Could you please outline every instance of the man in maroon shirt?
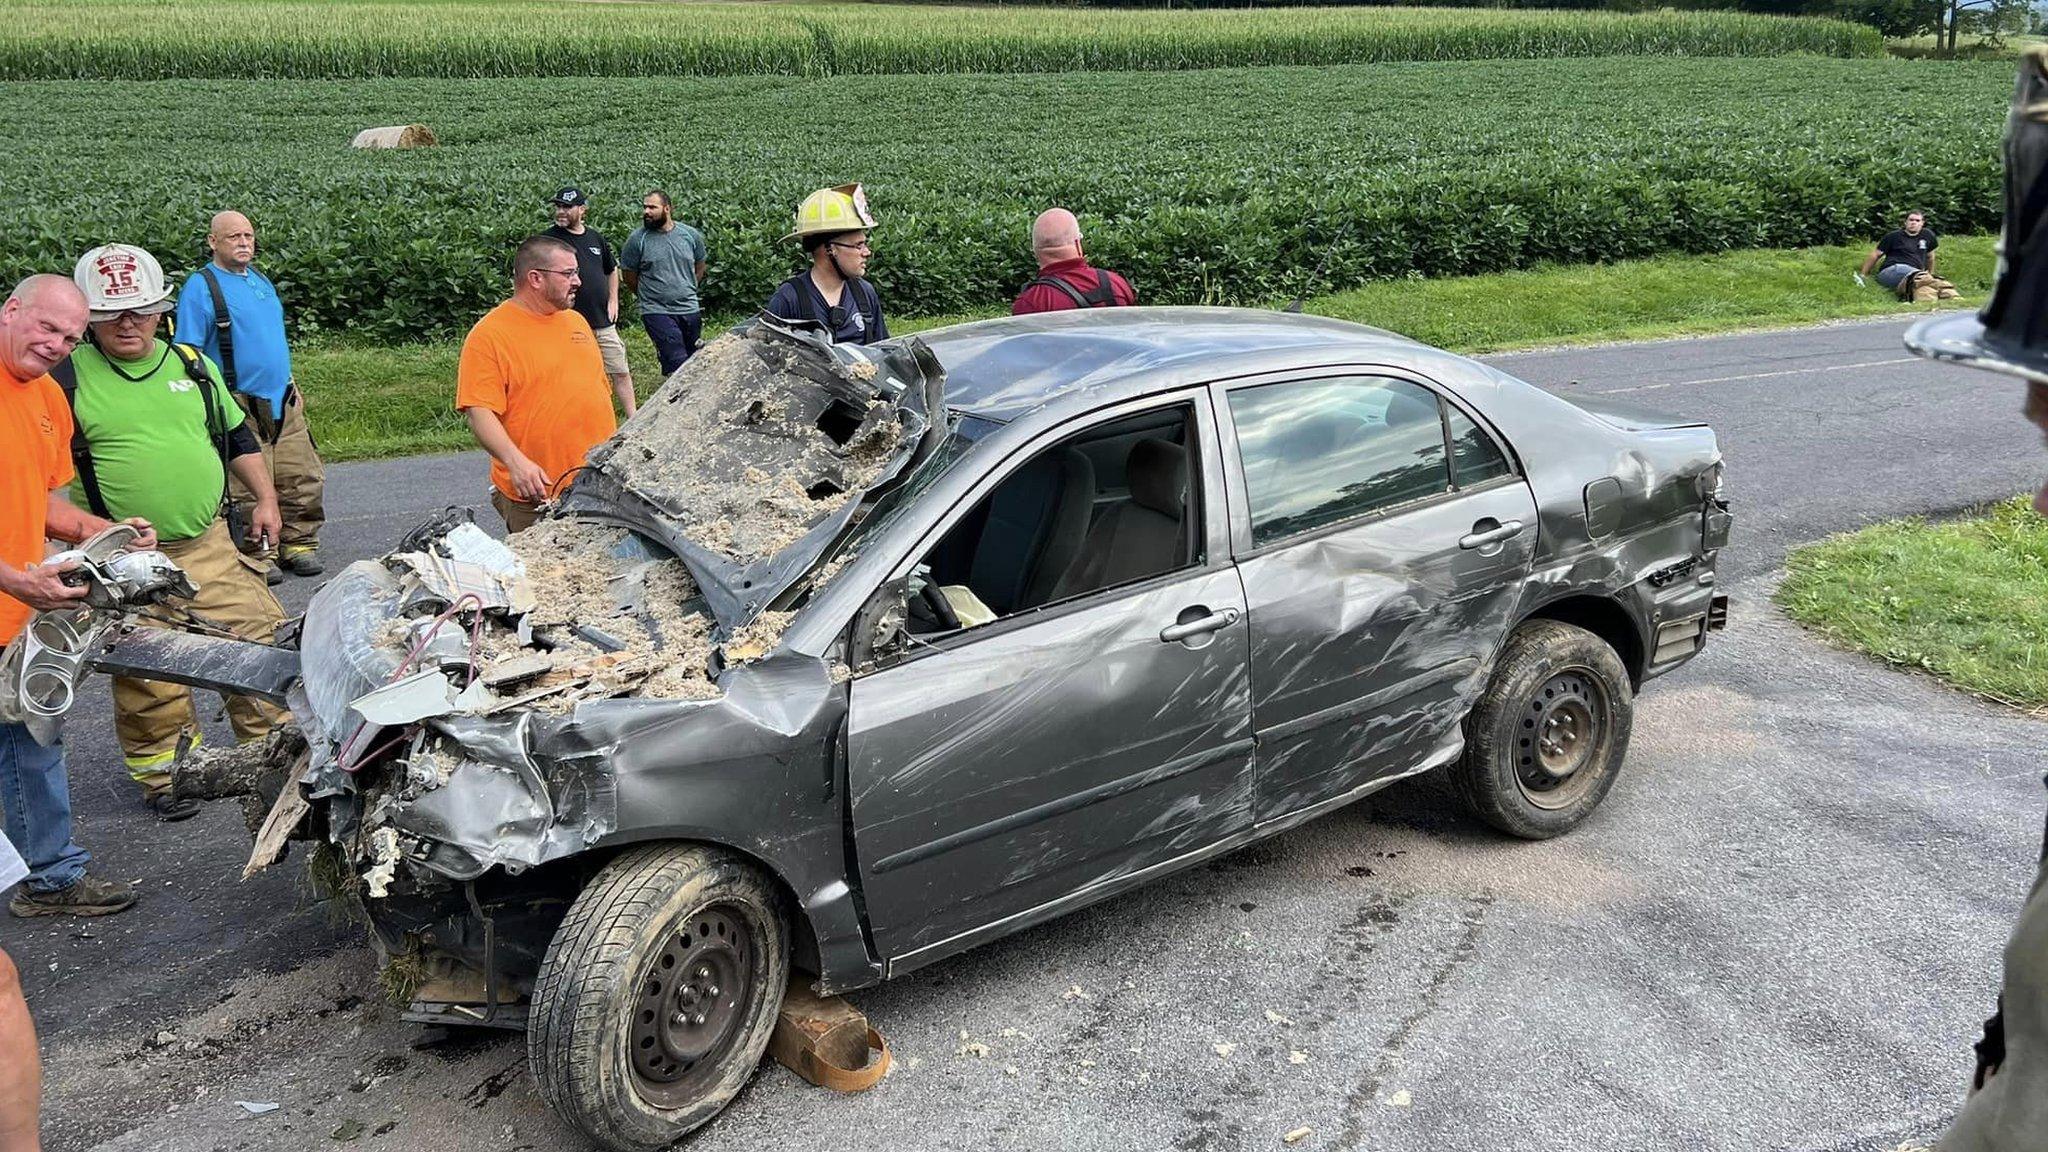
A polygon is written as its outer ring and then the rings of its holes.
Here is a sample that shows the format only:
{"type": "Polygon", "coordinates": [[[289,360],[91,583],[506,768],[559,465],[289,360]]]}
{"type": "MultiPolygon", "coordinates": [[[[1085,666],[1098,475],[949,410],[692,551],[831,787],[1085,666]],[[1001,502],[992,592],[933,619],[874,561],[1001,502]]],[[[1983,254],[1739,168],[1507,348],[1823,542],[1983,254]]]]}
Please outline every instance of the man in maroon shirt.
{"type": "Polygon", "coordinates": [[[1082,250],[1081,234],[1076,216],[1066,209],[1052,208],[1039,215],[1032,225],[1032,247],[1039,267],[1038,276],[1028,283],[1013,303],[1012,313],[1018,315],[1068,309],[1134,305],[1136,295],[1127,280],[1115,272],[1091,267],[1082,250]]]}

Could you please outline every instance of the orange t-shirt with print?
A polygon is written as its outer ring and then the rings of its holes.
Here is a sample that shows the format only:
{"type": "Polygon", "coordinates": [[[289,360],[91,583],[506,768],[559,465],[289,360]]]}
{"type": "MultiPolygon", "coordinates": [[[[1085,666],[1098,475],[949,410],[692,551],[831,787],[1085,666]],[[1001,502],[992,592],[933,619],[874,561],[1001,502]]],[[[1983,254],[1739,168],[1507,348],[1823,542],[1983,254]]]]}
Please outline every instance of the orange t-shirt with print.
{"type": "MultiPolygon", "coordinates": [[[[508,300],[479,319],[464,341],[459,362],[455,408],[483,408],[499,416],[512,442],[555,482],[583,463],[588,452],[617,431],[610,389],[597,342],[586,320],[571,308],[542,317],[508,300]]],[[[496,489],[513,499],[519,499],[504,465],[493,459],[490,473],[496,489]]]]}
{"type": "MultiPolygon", "coordinates": [[[[69,483],[73,474],[69,448],[73,428],[69,408],[58,385],[46,374],[24,382],[0,364],[0,559],[17,570],[42,561],[46,554],[46,516],[50,492],[69,483]]],[[[13,597],[0,593],[0,647],[14,640],[34,611],[13,597]]]]}

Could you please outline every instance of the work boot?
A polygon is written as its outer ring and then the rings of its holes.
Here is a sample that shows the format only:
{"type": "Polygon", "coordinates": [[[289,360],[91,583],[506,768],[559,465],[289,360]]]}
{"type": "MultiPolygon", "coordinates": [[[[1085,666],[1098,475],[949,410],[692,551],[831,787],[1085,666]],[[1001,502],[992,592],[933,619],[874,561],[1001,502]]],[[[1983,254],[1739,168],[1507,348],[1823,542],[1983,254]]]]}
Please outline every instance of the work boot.
{"type": "Polygon", "coordinates": [[[9,913],[18,918],[55,915],[100,916],[121,912],[134,904],[138,897],[131,885],[123,882],[84,875],[67,887],[49,892],[35,893],[24,884],[9,903],[9,913]]]}
{"type": "Polygon", "coordinates": [[[150,792],[145,797],[145,805],[162,821],[168,823],[180,822],[197,815],[200,809],[200,801],[187,797],[178,797],[167,791],[150,792]]]}
{"type": "Polygon", "coordinates": [[[282,561],[283,566],[296,576],[307,577],[319,575],[324,572],[324,566],[313,549],[306,549],[285,554],[282,561]]]}
{"type": "Polygon", "coordinates": [[[286,578],[285,573],[274,560],[268,563],[265,575],[266,584],[274,587],[282,584],[286,578]]]}

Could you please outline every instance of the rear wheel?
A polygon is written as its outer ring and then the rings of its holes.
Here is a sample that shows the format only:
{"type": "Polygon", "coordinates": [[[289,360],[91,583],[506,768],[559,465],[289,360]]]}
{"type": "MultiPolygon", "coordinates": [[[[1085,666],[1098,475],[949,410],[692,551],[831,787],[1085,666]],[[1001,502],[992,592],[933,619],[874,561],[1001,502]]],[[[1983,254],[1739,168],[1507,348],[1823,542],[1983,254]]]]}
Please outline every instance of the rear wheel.
{"type": "Polygon", "coordinates": [[[606,866],[579,895],[548,949],[537,978],[529,1035],[529,1059],[543,1097],[556,1112],[607,1149],[634,1152],[664,1148],[716,1115],[750,1078],[770,1038],[788,976],[788,934],[778,891],[757,869],[731,853],[704,846],[662,845],[631,850],[606,866]]]}
{"type": "Polygon", "coordinates": [[[1534,620],[1517,629],[1508,639],[1488,687],[1465,721],[1466,751],[1452,771],[1459,793],[1476,816],[1504,832],[1528,839],[1550,838],[1572,829],[1595,809],[1614,784],[1627,750],[1633,715],[1633,691],[1625,668],[1612,647],[1589,631],[1556,621],[1534,620]]]}

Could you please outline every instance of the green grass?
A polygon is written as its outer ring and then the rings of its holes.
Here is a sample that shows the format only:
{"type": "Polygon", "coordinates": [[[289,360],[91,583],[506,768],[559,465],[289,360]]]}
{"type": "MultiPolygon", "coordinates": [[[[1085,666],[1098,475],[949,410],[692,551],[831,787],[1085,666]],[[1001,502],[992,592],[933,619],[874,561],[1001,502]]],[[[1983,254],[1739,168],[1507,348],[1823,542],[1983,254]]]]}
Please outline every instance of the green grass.
{"type": "Polygon", "coordinates": [[[541,0],[189,0],[178,4],[125,0],[0,0],[0,79],[503,77],[595,75],[798,75],[1191,69],[1223,66],[1623,55],[1724,56],[1881,56],[1882,40],[1872,28],[1840,21],[1721,12],[1612,13],[1579,11],[1341,7],[1244,10],[1112,10],[1062,8],[772,4],[599,4],[570,6],[541,0]]]}
{"type": "MultiPolygon", "coordinates": [[[[1708,258],[1666,258],[1439,280],[1401,280],[1307,302],[1306,311],[1372,324],[1467,354],[1540,344],[1647,338],[1867,316],[1909,314],[1916,310],[1874,287],[1857,289],[1848,276],[1868,250],[1859,246],[1790,251],[1735,252],[1708,258]]],[[[368,347],[329,339],[303,343],[293,351],[297,376],[309,399],[316,434],[327,457],[336,460],[469,448],[473,445],[462,419],[450,409],[459,342],[368,347]]],[[[1979,304],[1993,277],[1992,240],[1987,237],[1949,237],[1940,248],[1945,273],[1966,293],[1956,306],[1979,304]]],[[[624,331],[639,390],[644,396],[660,382],[653,351],[641,329],[624,331]]],[[[891,319],[891,331],[899,335],[1008,312],[1006,303],[940,317],[891,319]]]]}
{"type": "Polygon", "coordinates": [[[1937,523],[1912,520],[1883,524],[1794,551],[1776,599],[1791,617],[1838,643],[1896,665],[1927,671],[1970,693],[2036,711],[2048,706],[2048,522],[2033,512],[2028,498],[2020,496],[1967,519],[1937,523]]]}
{"type": "MultiPolygon", "coordinates": [[[[1867,244],[1790,250],[1741,251],[1696,258],[1662,258],[1583,266],[1551,267],[1477,277],[1385,282],[1312,302],[1311,311],[1394,330],[1417,340],[1469,354],[1543,344],[1654,338],[1897,314],[1912,309],[1876,286],[1858,287],[1850,277],[1871,249],[1867,244]]],[[[1994,239],[1968,236],[1942,239],[1938,266],[1964,296],[1950,306],[1979,304],[1988,293],[1995,273],[1994,239]]]]}
{"type": "Polygon", "coordinates": [[[2014,60],[2031,48],[2048,42],[2048,37],[2023,34],[2005,37],[2002,42],[1995,44],[1981,37],[1962,36],[1953,55],[1946,50],[1940,37],[1930,35],[1890,38],[1885,41],[1886,54],[1908,59],[2014,60]]]}

